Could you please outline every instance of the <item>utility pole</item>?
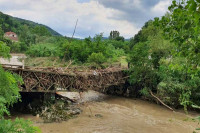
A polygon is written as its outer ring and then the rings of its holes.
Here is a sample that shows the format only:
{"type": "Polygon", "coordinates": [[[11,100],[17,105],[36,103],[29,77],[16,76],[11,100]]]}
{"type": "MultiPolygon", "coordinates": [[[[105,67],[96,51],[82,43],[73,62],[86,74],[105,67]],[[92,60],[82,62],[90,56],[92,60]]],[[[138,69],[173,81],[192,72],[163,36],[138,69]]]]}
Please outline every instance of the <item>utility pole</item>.
{"type": "Polygon", "coordinates": [[[72,39],[73,39],[77,26],[78,22],[78,18],[76,22],[76,23],[72,37],[72,39]]]}
{"type": "MultiPolygon", "coordinates": [[[[78,19],[77,19],[74,30],[72,36],[71,40],[70,38],[69,41],[70,44],[74,36],[77,26],[78,22],[78,19]]],[[[63,62],[64,61],[66,57],[66,53],[65,53],[63,58],[63,62]]],[[[71,61],[70,57],[69,58],[71,61]]],[[[66,50],[67,52],[67,49],[66,50]]]]}

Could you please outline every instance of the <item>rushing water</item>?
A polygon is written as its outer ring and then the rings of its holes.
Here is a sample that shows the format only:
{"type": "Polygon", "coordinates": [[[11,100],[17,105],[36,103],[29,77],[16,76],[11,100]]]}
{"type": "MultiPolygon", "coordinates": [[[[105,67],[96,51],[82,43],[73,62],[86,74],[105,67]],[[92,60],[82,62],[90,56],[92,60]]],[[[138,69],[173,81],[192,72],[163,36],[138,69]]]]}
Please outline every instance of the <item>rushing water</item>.
{"type": "MultiPolygon", "coordinates": [[[[194,122],[191,118],[195,117],[199,114],[194,114],[186,115],[182,112],[183,113],[177,112],[173,112],[169,110],[164,107],[151,103],[139,100],[127,99],[128,98],[111,97],[104,100],[100,102],[89,102],[79,106],[83,109],[83,113],[76,118],[68,120],[68,121],[60,123],[43,123],[41,119],[31,115],[16,115],[19,117],[32,120],[36,126],[40,127],[43,133],[191,133],[198,127],[200,127],[197,122],[194,122]]],[[[8,61],[0,58],[0,62],[4,64],[8,64],[23,65],[21,61],[18,60],[18,58],[24,58],[24,55],[12,55],[12,58],[8,61]]],[[[93,95],[89,97],[93,99],[93,96],[97,97],[92,93],[88,93],[86,96],[85,101],[89,101],[87,100],[88,95],[93,95]]]]}
{"type": "Polygon", "coordinates": [[[125,98],[113,97],[106,100],[99,102],[94,102],[86,103],[80,106],[84,112],[76,118],[60,123],[42,123],[41,119],[34,116],[26,115],[21,116],[33,120],[36,126],[40,127],[43,133],[192,133],[195,129],[195,128],[199,127],[198,123],[191,120],[191,118],[197,116],[197,114],[186,115],[183,113],[177,112],[173,112],[169,110],[164,107],[151,103],[139,100],[134,100],[125,98]]]}

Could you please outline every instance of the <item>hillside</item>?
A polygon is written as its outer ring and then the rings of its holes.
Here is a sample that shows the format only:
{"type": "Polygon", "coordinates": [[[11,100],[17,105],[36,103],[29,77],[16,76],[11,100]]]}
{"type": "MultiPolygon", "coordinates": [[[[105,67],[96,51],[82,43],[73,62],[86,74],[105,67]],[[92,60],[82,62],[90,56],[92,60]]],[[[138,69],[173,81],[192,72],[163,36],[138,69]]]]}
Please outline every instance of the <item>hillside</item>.
{"type": "Polygon", "coordinates": [[[27,20],[15,17],[13,17],[9,15],[5,14],[1,12],[0,13],[0,26],[4,32],[12,31],[18,33],[19,35],[22,30],[24,25],[28,25],[27,26],[30,32],[34,27],[39,26],[41,26],[46,28],[50,33],[52,35],[57,36],[61,36],[61,34],[60,34],[54,30],[47,26],[40,24],[36,23],[32,21],[27,20]]]}

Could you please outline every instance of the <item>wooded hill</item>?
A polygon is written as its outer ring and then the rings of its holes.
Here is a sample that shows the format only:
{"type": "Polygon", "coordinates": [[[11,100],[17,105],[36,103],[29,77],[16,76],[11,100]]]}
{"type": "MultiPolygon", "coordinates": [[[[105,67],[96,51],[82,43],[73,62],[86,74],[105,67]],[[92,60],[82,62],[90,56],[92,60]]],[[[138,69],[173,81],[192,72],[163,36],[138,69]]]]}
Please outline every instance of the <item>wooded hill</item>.
{"type": "Polygon", "coordinates": [[[33,28],[38,27],[43,27],[48,30],[48,32],[51,34],[49,35],[60,36],[62,35],[60,34],[54,30],[49,27],[45,25],[39,24],[32,21],[27,20],[15,17],[13,17],[9,15],[5,14],[1,12],[0,13],[0,26],[4,32],[12,31],[18,34],[22,34],[21,33],[23,30],[25,25],[27,26],[29,31],[33,32],[37,32],[33,30],[35,29],[33,28]]]}

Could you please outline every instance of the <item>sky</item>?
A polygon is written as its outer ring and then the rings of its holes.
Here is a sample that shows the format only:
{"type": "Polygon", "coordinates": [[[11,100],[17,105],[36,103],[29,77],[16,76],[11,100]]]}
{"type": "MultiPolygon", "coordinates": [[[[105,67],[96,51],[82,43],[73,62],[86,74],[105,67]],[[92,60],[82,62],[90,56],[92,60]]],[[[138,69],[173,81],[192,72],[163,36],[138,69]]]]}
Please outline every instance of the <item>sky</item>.
{"type": "Polygon", "coordinates": [[[65,36],[72,36],[76,21],[78,18],[78,23],[76,32],[74,37],[83,38],[90,36],[92,37],[97,34],[102,33],[108,37],[111,30],[115,30],[119,31],[121,36],[123,36],[128,39],[134,36],[147,21],[155,17],[159,17],[165,14],[169,5],[171,4],[171,0],[0,0],[0,11],[7,14],[17,17],[33,21],[42,24],[47,25],[61,34],[65,36]]]}

